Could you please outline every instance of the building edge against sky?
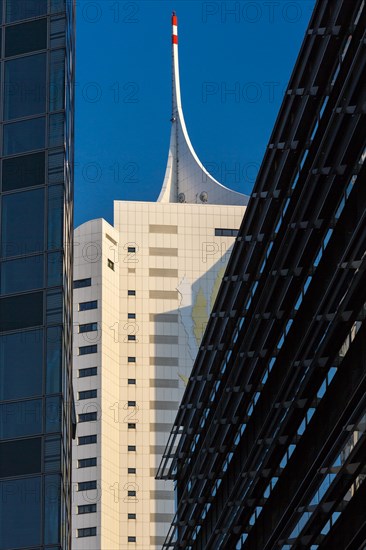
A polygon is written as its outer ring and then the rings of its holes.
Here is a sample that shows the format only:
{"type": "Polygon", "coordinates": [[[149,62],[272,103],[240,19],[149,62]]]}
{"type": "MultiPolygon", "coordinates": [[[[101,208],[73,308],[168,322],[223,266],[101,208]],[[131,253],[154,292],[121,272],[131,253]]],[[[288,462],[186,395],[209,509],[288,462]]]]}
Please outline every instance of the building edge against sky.
{"type": "Polygon", "coordinates": [[[74,337],[74,382],[77,400],[78,435],[74,451],[73,471],[76,490],[73,514],[73,549],[124,549],[135,543],[139,549],[161,548],[175,511],[173,487],[171,483],[155,481],[156,471],[191,370],[234,241],[249,198],[220,185],[203,167],[193,149],[185,126],[180,96],[178,57],[177,18],[173,13],[172,24],[173,107],[170,147],[166,173],[158,203],[114,201],[114,227],[101,219],[85,223],[75,230],[74,337]]]}
{"type": "Polygon", "coordinates": [[[1,223],[0,300],[0,548],[71,549],[71,439],[75,428],[74,423],[71,362],[72,358],[72,298],[73,208],[74,66],[75,7],[73,1],[51,0],[26,1],[6,0],[1,3],[0,12],[2,39],[2,81],[1,223]]]}

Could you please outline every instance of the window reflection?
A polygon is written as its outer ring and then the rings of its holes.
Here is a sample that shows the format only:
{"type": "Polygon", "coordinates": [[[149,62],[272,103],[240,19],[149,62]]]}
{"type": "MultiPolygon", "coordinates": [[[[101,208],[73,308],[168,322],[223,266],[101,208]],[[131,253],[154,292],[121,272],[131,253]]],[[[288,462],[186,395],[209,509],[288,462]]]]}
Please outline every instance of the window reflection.
{"type": "Polygon", "coordinates": [[[8,120],[25,116],[44,113],[46,109],[46,53],[14,59],[5,63],[4,109],[4,119],[8,120]]]}
{"type": "Polygon", "coordinates": [[[3,151],[4,155],[10,155],[45,148],[45,118],[41,117],[19,122],[4,125],[4,136],[3,151]]]}

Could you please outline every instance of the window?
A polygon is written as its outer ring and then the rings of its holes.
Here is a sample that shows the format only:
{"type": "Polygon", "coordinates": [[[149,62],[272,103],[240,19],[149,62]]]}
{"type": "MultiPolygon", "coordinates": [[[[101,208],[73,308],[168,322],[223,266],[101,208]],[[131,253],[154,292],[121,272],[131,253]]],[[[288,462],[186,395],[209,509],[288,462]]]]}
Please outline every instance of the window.
{"type": "Polygon", "coordinates": [[[128,513],[128,519],[136,519],[136,514],[134,513],[128,513]]]}
{"type": "Polygon", "coordinates": [[[86,505],[79,505],[77,509],[78,510],[78,514],[82,514],[93,513],[97,511],[97,504],[88,504],[86,505]]]}
{"type": "Polygon", "coordinates": [[[31,187],[45,184],[45,153],[42,152],[4,159],[2,166],[2,191],[9,191],[27,187],[31,187]]]}
{"type": "Polygon", "coordinates": [[[79,311],[86,311],[94,309],[97,309],[98,305],[97,299],[93,301],[91,301],[79,303],[79,311]]]}
{"type": "Polygon", "coordinates": [[[92,490],[97,489],[97,482],[96,480],[92,480],[92,481],[79,482],[78,485],[78,489],[79,493],[81,491],[92,490]]]}
{"type": "Polygon", "coordinates": [[[131,385],[135,385],[136,383],[136,379],[128,379],[128,384],[131,385]]]}
{"type": "Polygon", "coordinates": [[[15,293],[43,288],[44,284],[44,255],[38,255],[36,256],[30,256],[14,260],[1,262],[0,266],[1,276],[0,274],[1,290],[1,294],[5,295],[15,293]]]}
{"type": "Polygon", "coordinates": [[[88,287],[92,286],[91,285],[91,278],[87,278],[83,279],[75,280],[73,283],[73,288],[76,289],[88,287]]]}
{"type": "Polygon", "coordinates": [[[0,443],[0,477],[8,477],[31,474],[37,473],[41,473],[41,446],[42,440],[39,436],[38,438],[26,439],[11,441],[3,443],[0,443]]]}
{"type": "Polygon", "coordinates": [[[43,149],[45,146],[45,117],[41,117],[4,125],[3,134],[3,155],[11,155],[19,153],[25,153],[32,150],[43,149]]]}
{"type": "Polygon", "coordinates": [[[128,542],[136,542],[136,537],[134,536],[128,536],[128,542]]]}
{"type": "Polygon", "coordinates": [[[42,545],[41,535],[42,499],[42,486],[40,477],[32,477],[28,478],[16,479],[0,482],[0,493],[7,496],[0,499],[0,526],[1,548],[26,548],[42,545]]]}
{"type": "Polygon", "coordinates": [[[0,331],[7,331],[33,327],[43,324],[43,292],[38,292],[36,293],[26,294],[0,299],[0,331]]]}
{"type": "Polygon", "coordinates": [[[128,406],[135,407],[136,405],[136,401],[128,401],[128,406]]]}
{"type": "Polygon", "coordinates": [[[91,368],[87,368],[79,369],[79,378],[82,378],[92,376],[96,376],[97,374],[97,367],[89,367],[91,368]]]}
{"type": "Polygon", "coordinates": [[[136,446],[134,445],[128,445],[128,451],[131,452],[136,451],[136,446]]]}
{"type": "Polygon", "coordinates": [[[97,527],[90,527],[86,528],[82,528],[77,530],[77,534],[78,538],[83,538],[87,537],[96,536],[97,534],[97,527]]]}
{"type": "MultiPolygon", "coordinates": [[[[43,404],[41,399],[36,399],[32,400],[8,402],[0,404],[0,439],[6,439],[37,435],[42,433],[43,429],[43,410],[42,406],[43,404]]],[[[0,469],[0,477],[1,475],[1,467],[0,469]]]]}
{"type": "Polygon", "coordinates": [[[136,314],[134,313],[128,313],[128,319],[136,319],[136,314]]]}
{"type": "Polygon", "coordinates": [[[95,331],[98,331],[98,323],[96,322],[92,323],[91,323],[79,325],[79,333],[83,333],[95,331]]]}
{"type": "Polygon", "coordinates": [[[93,412],[79,414],[78,417],[79,424],[80,423],[93,421],[97,421],[97,411],[93,411],[93,412]]]}
{"type": "Polygon", "coordinates": [[[93,398],[96,398],[97,396],[97,389],[91,389],[93,390],[80,391],[78,394],[78,399],[81,400],[93,398]]]}
{"type": "Polygon", "coordinates": [[[0,336],[0,400],[20,399],[23,397],[28,397],[42,395],[43,365],[43,330],[35,330],[22,333],[0,336]],[[6,367],[11,364],[11,368],[6,367]]]}
{"type": "Polygon", "coordinates": [[[128,341],[136,341],[136,335],[128,335],[128,341]]]}
{"type": "Polygon", "coordinates": [[[47,18],[39,19],[35,21],[9,26],[6,28],[5,41],[5,56],[7,57],[44,49],[47,48],[47,18]]]}
{"type": "Polygon", "coordinates": [[[92,458],[80,459],[78,461],[78,468],[85,468],[90,467],[97,466],[97,458],[95,457],[90,457],[92,458]]]}
{"type": "Polygon", "coordinates": [[[11,256],[29,254],[35,252],[43,252],[44,248],[44,239],[45,197],[44,189],[36,189],[34,190],[21,192],[4,195],[2,200],[1,249],[2,256],[10,257],[11,256]]]}
{"type": "Polygon", "coordinates": [[[134,290],[128,290],[128,296],[136,296],[136,291],[134,290]]]}
{"type": "Polygon", "coordinates": [[[134,490],[129,490],[128,493],[128,497],[136,497],[136,491],[134,490]]]}
{"type": "Polygon", "coordinates": [[[109,259],[108,260],[108,267],[114,271],[114,262],[109,259]]]}
{"type": "Polygon", "coordinates": [[[132,468],[128,468],[128,474],[136,474],[136,468],[134,468],[130,467],[132,468]]]}
{"type": "Polygon", "coordinates": [[[80,356],[84,355],[97,353],[97,345],[88,345],[90,346],[85,346],[79,347],[79,354],[80,356]]]}
{"type": "Polygon", "coordinates": [[[136,357],[130,356],[128,358],[128,363],[135,363],[136,361],[136,357]]]}
{"type": "Polygon", "coordinates": [[[78,445],[84,445],[97,443],[97,435],[95,434],[91,435],[85,436],[80,436],[78,439],[78,445]]]}
{"type": "Polygon", "coordinates": [[[136,247],[128,247],[128,253],[135,253],[136,251],[136,247]]]}
{"type": "Polygon", "coordinates": [[[6,5],[6,22],[8,23],[17,21],[41,16],[47,14],[47,0],[7,0],[6,5]]]}
{"type": "Polygon", "coordinates": [[[237,229],[231,229],[215,228],[215,236],[223,236],[236,237],[238,234],[239,230],[237,229]]]}
{"type": "Polygon", "coordinates": [[[23,57],[5,62],[4,108],[4,121],[37,114],[43,114],[46,110],[46,54],[38,54],[38,55],[23,57]]]}
{"type": "Polygon", "coordinates": [[[136,423],[128,423],[128,429],[136,429],[136,423]]]}

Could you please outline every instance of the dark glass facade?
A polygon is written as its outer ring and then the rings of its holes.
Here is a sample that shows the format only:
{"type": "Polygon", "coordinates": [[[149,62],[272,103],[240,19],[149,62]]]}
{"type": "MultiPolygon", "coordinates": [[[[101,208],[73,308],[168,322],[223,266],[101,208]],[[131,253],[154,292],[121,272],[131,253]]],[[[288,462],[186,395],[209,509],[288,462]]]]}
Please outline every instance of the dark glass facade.
{"type": "Polygon", "coordinates": [[[1,94],[0,129],[1,133],[0,202],[0,550],[53,549],[66,550],[71,548],[71,440],[75,430],[71,372],[72,348],[72,285],[74,70],[74,2],[70,0],[2,0],[0,4],[1,94]]]}
{"type": "Polygon", "coordinates": [[[176,480],[177,511],[163,548],[206,550],[212,549],[275,550],[360,550],[366,548],[366,210],[365,53],[366,3],[361,0],[318,0],[297,60],[216,301],[158,473],[158,478],[176,480]]]}

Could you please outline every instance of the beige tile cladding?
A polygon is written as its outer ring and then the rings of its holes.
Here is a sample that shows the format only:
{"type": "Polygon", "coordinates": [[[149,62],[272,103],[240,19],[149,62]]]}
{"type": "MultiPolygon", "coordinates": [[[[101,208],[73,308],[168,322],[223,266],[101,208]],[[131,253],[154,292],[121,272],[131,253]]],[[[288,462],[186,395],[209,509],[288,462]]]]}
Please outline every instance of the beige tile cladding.
{"type": "Polygon", "coordinates": [[[78,413],[97,411],[97,421],[79,423],[77,436],[97,434],[97,444],[74,445],[73,502],[73,549],[78,550],[161,549],[174,514],[174,497],[172,483],[156,481],[155,474],[191,370],[201,337],[234,241],[233,237],[215,237],[215,228],[239,229],[245,207],[202,204],[179,204],[115,201],[115,227],[100,219],[83,224],[75,232],[75,279],[92,278],[91,287],[74,290],[74,384],[78,413]],[[97,527],[97,537],[77,539],[77,528],[97,527]],[[78,312],[78,302],[98,300],[98,309],[78,312]],[[78,324],[98,322],[98,331],[78,334],[78,324]],[[79,378],[79,369],[98,366],[98,376],[79,378]],[[97,388],[97,398],[78,401],[78,392],[97,388]],[[97,457],[97,467],[78,468],[78,459],[97,457]],[[97,490],[77,491],[79,481],[97,481],[97,490]],[[98,347],[97,353],[79,356],[79,347],[95,343],[98,347]],[[97,512],[78,514],[78,505],[97,504],[97,512]],[[128,543],[128,536],[136,538],[136,543],[128,543]],[[108,265],[108,259],[113,262],[114,271],[108,265]],[[128,290],[134,290],[136,295],[128,296],[128,290]]]}

